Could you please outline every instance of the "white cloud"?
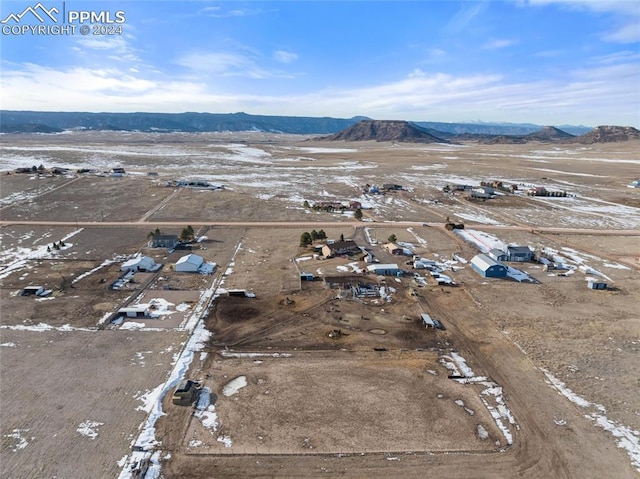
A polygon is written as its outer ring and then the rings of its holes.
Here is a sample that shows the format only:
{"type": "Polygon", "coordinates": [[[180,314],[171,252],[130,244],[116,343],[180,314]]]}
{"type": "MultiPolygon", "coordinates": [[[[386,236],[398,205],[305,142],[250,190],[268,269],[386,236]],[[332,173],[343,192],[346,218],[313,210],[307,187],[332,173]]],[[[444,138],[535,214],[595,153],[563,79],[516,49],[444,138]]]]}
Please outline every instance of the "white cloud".
{"type": "Polygon", "coordinates": [[[126,34],[115,36],[77,36],[76,45],[71,48],[75,53],[82,57],[92,57],[97,54],[107,54],[107,58],[119,62],[136,63],[140,61],[137,50],[131,46],[132,37],[126,34]]]}
{"type": "Polygon", "coordinates": [[[258,65],[259,55],[247,53],[227,52],[193,52],[184,55],[173,62],[196,73],[214,74],[220,76],[236,76],[256,79],[279,78],[290,78],[291,76],[280,71],[267,69],[258,65]]]}
{"type": "MultiPolygon", "coordinates": [[[[638,126],[637,108],[640,101],[637,83],[640,67],[630,52],[622,52],[617,56],[594,58],[590,67],[566,73],[563,79],[514,83],[498,74],[472,74],[459,76],[440,72],[427,72],[417,69],[396,81],[357,88],[335,88],[284,95],[271,95],[266,88],[264,95],[220,94],[212,84],[175,75],[153,73],[149,70],[77,68],[61,69],[47,68],[31,64],[12,65],[4,63],[2,76],[3,108],[19,110],[106,111],[144,111],[167,112],[198,111],[220,112],[245,111],[256,114],[347,117],[365,115],[380,119],[459,121],[474,119],[489,121],[525,121],[543,124],[621,124],[638,126]]],[[[224,68],[237,60],[212,57],[220,63],[216,68],[224,68]]]]}
{"type": "Polygon", "coordinates": [[[283,50],[278,50],[274,52],[273,56],[276,61],[280,63],[288,64],[294,62],[299,56],[295,53],[283,50]]]}
{"type": "Polygon", "coordinates": [[[489,50],[505,48],[513,45],[517,43],[516,41],[507,39],[499,39],[497,40],[493,40],[486,43],[483,46],[484,49],[491,49],[489,50]]]}
{"type": "Polygon", "coordinates": [[[607,32],[601,32],[601,39],[608,42],[623,43],[631,43],[640,41],[640,3],[636,0],[529,0],[526,4],[537,5],[550,5],[554,4],[567,8],[577,10],[584,10],[593,12],[613,15],[616,19],[613,26],[607,32]]]}
{"type": "Polygon", "coordinates": [[[445,25],[444,30],[451,33],[457,33],[466,30],[477,15],[481,13],[486,7],[486,2],[478,1],[474,2],[467,2],[463,3],[460,9],[452,19],[445,25]]]}
{"type": "Polygon", "coordinates": [[[218,18],[236,17],[245,16],[257,15],[262,13],[262,10],[253,8],[254,9],[244,8],[239,8],[228,10],[224,10],[219,6],[208,6],[203,8],[198,11],[197,16],[204,16],[218,18]]]}

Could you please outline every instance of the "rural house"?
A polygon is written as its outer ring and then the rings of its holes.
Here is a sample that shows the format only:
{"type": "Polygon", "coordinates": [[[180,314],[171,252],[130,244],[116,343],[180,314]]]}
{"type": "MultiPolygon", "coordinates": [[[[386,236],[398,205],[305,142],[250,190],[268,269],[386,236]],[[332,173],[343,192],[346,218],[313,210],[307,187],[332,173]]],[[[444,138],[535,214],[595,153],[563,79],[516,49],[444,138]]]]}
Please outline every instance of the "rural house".
{"type": "Polygon", "coordinates": [[[149,243],[149,247],[156,248],[165,248],[172,249],[176,247],[179,243],[177,235],[166,235],[160,234],[162,235],[156,235],[151,239],[149,243]]]}
{"type": "Polygon", "coordinates": [[[383,245],[383,247],[388,253],[396,255],[402,255],[403,253],[403,248],[399,246],[394,243],[388,243],[383,245]]]}
{"type": "Polygon", "coordinates": [[[518,262],[525,262],[533,260],[533,252],[529,247],[525,246],[507,246],[507,261],[518,262]]]}
{"type": "Polygon", "coordinates": [[[346,240],[342,241],[337,241],[333,243],[329,243],[323,246],[322,250],[322,254],[327,258],[341,255],[350,255],[360,253],[361,251],[360,247],[352,240],[346,240]]]}
{"type": "Polygon", "coordinates": [[[486,277],[503,278],[507,276],[507,267],[501,263],[484,254],[478,254],[472,258],[471,263],[472,268],[482,276],[486,277]]]}

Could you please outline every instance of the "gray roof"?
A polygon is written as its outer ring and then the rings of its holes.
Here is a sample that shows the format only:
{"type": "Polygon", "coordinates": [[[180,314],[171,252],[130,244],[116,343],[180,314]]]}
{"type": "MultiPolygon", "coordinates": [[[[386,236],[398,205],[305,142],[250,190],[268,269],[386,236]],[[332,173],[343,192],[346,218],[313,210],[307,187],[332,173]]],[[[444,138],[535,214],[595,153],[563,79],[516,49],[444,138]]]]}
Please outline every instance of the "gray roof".
{"type": "Polygon", "coordinates": [[[368,271],[382,270],[380,269],[389,270],[395,269],[395,270],[399,269],[397,264],[375,264],[367,266],[368,271]]]}
{"type": "Polygon", "coordinates": [[[499,266],[504,267],[506,266],[485,254],[478,254],[472,258],[471,263],[479,268],[484,271],[488,270],[491,266],[499,266]]]}
{"type": "Polygon", "coordinates": [[[530,248],[526,246],[508,246],[507,249],[509,253],[522,253],[531,254],[532,252],[530,248]]]}

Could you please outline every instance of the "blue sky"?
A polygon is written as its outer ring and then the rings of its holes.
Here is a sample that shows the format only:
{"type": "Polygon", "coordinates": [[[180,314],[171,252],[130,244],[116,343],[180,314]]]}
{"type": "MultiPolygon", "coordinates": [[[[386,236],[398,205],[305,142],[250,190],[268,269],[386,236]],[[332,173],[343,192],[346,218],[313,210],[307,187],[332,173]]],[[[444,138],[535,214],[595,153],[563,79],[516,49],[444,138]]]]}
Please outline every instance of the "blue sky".
{"type": "MultiPolygon", "coordinates": [[[[457,1],[179,1],[65,1],[64,10],[126,12],[121,35],[32,35],[2,34],[1,54],[2,109],[59,111],[244,112],[255,114],[348,117],[363,115],[373,118],[456,122],[471,121],[601,125],[606,124],[640,126],[640,1],[587,0],[457,1]]],[[[0,7],[1,20],[38,3],[3,1],[0,7]]],[[[45,8],[62,8],[64,2],[40,0],[45,8]]],[[[40,24],[29,12],[19,24],[40,24]]],[[[11,18],[2,27],[18,24],[11,18]]]]}

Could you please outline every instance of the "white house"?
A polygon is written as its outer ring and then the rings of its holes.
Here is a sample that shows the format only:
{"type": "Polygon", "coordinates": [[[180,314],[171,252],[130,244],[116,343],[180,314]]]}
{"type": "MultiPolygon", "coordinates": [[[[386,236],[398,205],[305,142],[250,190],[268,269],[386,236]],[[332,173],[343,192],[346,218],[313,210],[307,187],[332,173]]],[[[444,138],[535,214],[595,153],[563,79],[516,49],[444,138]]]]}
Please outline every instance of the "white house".
{"type": "Polygon", "coordinates": [[[198,272],[204,261],[203,257],[195,254],[189,254],[182,257],[176,262],[175,269],[176,272],[188,272],[193,273],[198,272]]]}
{"type": "Polygon", "coordinates": [[[137,256],[122,264],[120,268],[122,272],[127,272],[131,271],[136,272],[146,272],[155,271],[160,268],[161,265],[155,263],[151,257],[145,256],[137,256]]]}

